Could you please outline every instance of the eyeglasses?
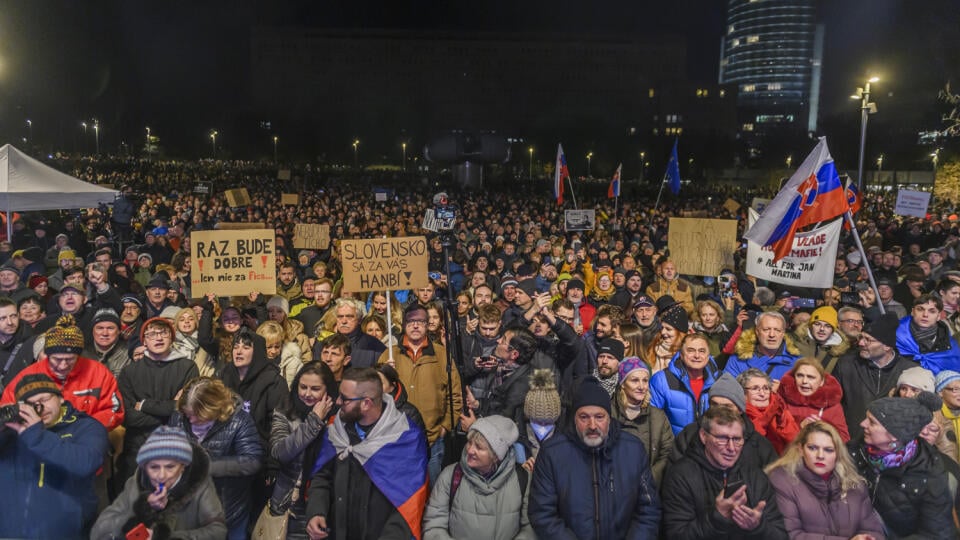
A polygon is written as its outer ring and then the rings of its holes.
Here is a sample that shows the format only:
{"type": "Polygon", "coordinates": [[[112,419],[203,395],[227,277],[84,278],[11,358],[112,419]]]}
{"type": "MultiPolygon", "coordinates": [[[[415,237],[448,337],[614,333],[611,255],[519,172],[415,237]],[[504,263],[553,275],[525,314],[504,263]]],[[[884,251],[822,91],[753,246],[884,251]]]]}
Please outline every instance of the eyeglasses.
{"type": "Polygon", "coordinates": [[[865,325],[863,320],[851,319],[844,319],[839,321],[840,323],[858,325],[856,326],[861,326],[865,325]]]}
{"type": "Polygon", "coordinates": [[[745,441],[743,437],[717,436],[707,431],[704,432],[709,435],[716,441],[719,446],[728,446],[732,444],[735,448],[739,448],[743,446],[745,441]]]}
{"type": "Polygon", "coordinates": [[[365,399],[368,399],[364,396],[360,396],[351,398],[345,397],[343,395],[339,395],[337,399],[337,401],[342,402],[352,402],[361,401],[365,399]]]}
{"type": "Polygon", "coordinates": [[[771,391],[771,386],[765,385],[760,386],[755,386],[747,387],[746,390],[753,393],[765,393],[771,391]]]}
{"type": "Polygon", "coordinates": [[[949,392],[952,394],[960,394],[960,387],[947,387],[942,390],[945,391],[949,392]]]}
{"type": "Polygon", "coordinates": [[[408,319],[405,324],[410,325],[415,325],[413,324],[421,325],[425,325],[427,324],[427,320],[423,319],[408,319]]]}
{"type": "Polygon", "coordinates": [[[172,334],[168,331],[153,331],[144,333],[144,337],[148,339],[152,339],[165,338],[170,336],[172,334]]]}

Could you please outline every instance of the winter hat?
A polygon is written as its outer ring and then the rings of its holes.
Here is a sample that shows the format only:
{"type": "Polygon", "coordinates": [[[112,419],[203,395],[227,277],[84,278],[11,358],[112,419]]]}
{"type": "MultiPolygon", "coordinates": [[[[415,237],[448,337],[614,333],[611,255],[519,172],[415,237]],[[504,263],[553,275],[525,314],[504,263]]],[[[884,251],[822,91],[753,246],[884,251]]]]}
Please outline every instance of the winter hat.
{"type": "Polygon", "coordinates": [[[507,453],[513,444],[518,440],[519,434],[515,423],[511,420],[503,416],[497,415],[492,415],[477,419],[470,428],[470,431],[476,431],[484,437],[493,451],[501,461],[506,457],[507,453]]]}
{"type": "Polygon", "coordinates": [[[143,309],[143,303],[139,296],[135,294],[131,293],[126,293],[121,299],[121,304],[131,303],[136,304],[139,308],[143,309]]]}
{"type": "Polygon", "coordinates": [[[168,426],[161,426],[152,432],[144,444],[140,447],[136,459],[138,466],[143,466],[150,461],[160,459],[172,460],[187,465],[192,464],[193,452],[189,439],[186,434],[181,428],[168,426]]]}
{"type": "Polygon", "coordinates": [[[159,288],[167,290],[169,289],[169,280],[162,275],[156,273],[150,280],[145,288],[147,289],[154,288],[159,288]]]}
{"type": "Polygon", "coordinates": [[[847,253],[846,258],[847,262],[852,266],[858,266],[862,262],[860,252],[852,252],[848,254],[847,253]]]}
{"type": "Polygon", "coordinates": [[[724,372],[714,383],[709,389],[708,394],[711,397],[721,397],[726,398],[733,402],[741,412],[746,411],[746,400],[743,388],[736,380],[733,376],[728,373],[724,372]]]}
{"type": "Polygon", "coordinates": [[[152,256],[148,253],[140,253],[137,259],[138,261],[143,258],[145,258],[150,262],[151,266],[153,261],[152,256]]]}
{"type": "Polygon", "coordinates": [[[116,312],[110,308],[102,308],[97,310],[91,322],[91,327],[92,327],[101,322],[111,322],[117,325],[118,329],[121,325],[121,322],[116,312]]]}
{"type": "Polygon", "coordinates": [[[674,306],[679,305],[679,303],[670,295],[663,295],[656,300],[655,304],[657,308],[658,314],[662,314],[674,306]]]}
{"type": "Polygon", "coordinates": [[[665,312],[660,314],[660,318],[662,322],[668,324],[682,334],[689,332],[689,320],[686,312],[681,306],[675,306],[670,308],[665,312]]]}
{"type": "Polygon", "coordinates": [[[597,345],[597,355],[605,353],[612,355],[616,358],[618,362],[624,358],[625,348],[622,342],[612,337],[607,337],[599,341],[597,345]]]}
{"type": "Polygon", "coordinates": [[[26,249],[23,252],[23,258],[35,262],[42,261],[44,258],[44,253],[42,249],[38,247],[34,246],[26,249]]]}
{"type": "Polygon", "coordinates": [[[168,306],[162,310],[159,316],[171,320],[175,320],[176,316],[181,308],[178,306],[172,305],[168,306]]]}
{"type": "Polygon", "coordinates": [[[513,275],[509,273],[506,274],[505,273],[501,282],[501,295],[505,288],[510,286],[517,287],[519,283],[513,275]]]}
{"type": "Polygon", "coordinates": [[[12,259],[6,262],[0,267],[0,271],[9,271],[14,273],[18,276],[22,275],[21,274],[21,270],[14,264],[12,259]]]}
{"type": "Polygon", "coordinates": [[[72,259],[76,258],[76,254],[74,250],[70,249],[63,249],[59,251],[57,260],[58,264],[65,259],[72,259]]]}
{"type": "Polygon", "coordinates": [[[838,328],[838,315],[836,309],[830,306],[822,306],[814,311],[811,316],[810,321],[811,324],[818,321],[824,322],[831,325],[834,330],[838,328]]]}
{"type": "MultiPolygon", "coordinates": [[[[939,393],[949,384],[955,380],[960,379],[960,373],[950,370],[944,370],[936,375],[935,388],[936,392],[939,393]]],[[[907,372],[923,368],[912,368],[904,372],[905,375],[907,372]]],[[[911,386],[915,386],[912,383],[911,386]]],[[[926,387],[924,390],[928,390],[926,387]]]]}
{"type": "Polygon", "coordinates": [[[638,369],[646,370],[649,374],[650,369],[648,365],[640,358],[636,356],[631,356],[623,359],[619,366],[619,377],[618,382],[622,383],[631,372],[638,369]]]}
{"type": "MultiPolygon", "coordinates": [[[[897,387],[904,384],[924,391],[931,392],[935,392],[935,384],[933,372],[921,367],[917,366],[902,372],[897,381],[897,387]]],[[[960,379],[960,373],[956,376],[960,379]]]]}
{"type": "Polygon", "coordinates": [[[34,275],[29,278],[28,283],[28,288],[34,288],[42,283],[48,284],[48,279],[46,276],[38,275],[34,275]]]}
{"type": "Polygon", "coordinates": [[[47,355],[60,353],[79,354],[83,351],[84,345],[84,340],[83,333],[75,323],[73,316],[69,315],[63,315],[58,320],[54,326],[45,332],[44,336],[45,338],[44,351],[47,355]]]}
{"type": "Polygon", "coordinates": [[[561,403],[552,369],[537,369],[531,374],[529,388],[524,401],[524,414],[529,420],[540,423],[550,424],[554,423],[559,419],[561,412],[561,403]]]}
{"type": "Polygon", "coordinates": [[[924,427],[931,422],[933,418],[932,411],[940,409],[942,403],[937,395],[927,392],[922,392],[914,398],[884,398],[873,401],[867,409],[887,431],[899,441],[905,443],[916,439],[924,427]]]}
{"type": "Polygon", "coordinates": [[[144,343],[144,333],[149,326],[156,324],[160,324],[166,326],[170,330],[171,336],[176,335],[176,329],[172,320],[159,316],[148,319],[141,327],[140,330],[140,342],[144,343]]]}
{"type": "Polygon", "coordinates": [[[22,377],[18,382],[15,389],[14,396],[16,401],[22,402],[39,393],[51,393],[62,397],[62,393],[60,389],[50,377],[42,373],[28,374],[22,377]]]}
{"type": "Polygon", "coordinates": [[[624,273],[625,279],[627,281],[631,278],[635,276],[640,276],[642,279],[642,275],[636,270],[629,270],[624,273]]]}
{"type": "Polygon", "coordinates": [[[862,331],[887,346],[892,348],[896,348],[896,335],[899,322],[896,314],[888,312],[883,315],[876,320],[865,325],[862,331]]]}
{"type": "Polygon", "coordinates": [[[271,297],[266,306],[268,310],[272,307],[278,308],[282,310],[285,314],[289,315],[289,301],[285,298],[281,296],[278,295],[271,297]]]}
{"type": "Polygon", "coordinates": [[[536,283],[534,279],[525,279],[517,284],[517,289],[521,290],[525,293],[532,298],[537,292],[536,283]]]}
{"type": "Polygon", "coordinates": [[[575,392],[573,403],[573,409],[574,413],[584,406],[595,406],[603,408],[609,414],[611,409],[610,396],[606,390],[602,387],[597,379],[591,375],[582,380],[575,392]]]}
{"type": "Polygon", "coordinates": [[[640,295],[637,299],[633,305],[633,308],[636,309],[642,307],[655,307],[656,305],[654,301],[650,297],[645,295],[640,295]]]}
{"type": "Polygon", "coordinates": [[[567,290],[576,289],[583,291],[585,290],[585,286],[584,282],[580,279],[573,278],[569,281],[567,285],[567,290]]]}

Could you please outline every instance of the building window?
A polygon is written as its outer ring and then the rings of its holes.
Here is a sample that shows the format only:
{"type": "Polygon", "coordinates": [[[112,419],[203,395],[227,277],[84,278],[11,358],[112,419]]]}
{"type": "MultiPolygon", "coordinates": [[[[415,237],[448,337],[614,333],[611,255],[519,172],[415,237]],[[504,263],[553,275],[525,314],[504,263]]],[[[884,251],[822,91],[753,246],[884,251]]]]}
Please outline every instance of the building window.
{"type": "Polygon", "coordinates": [[[719,92],[719,96],[720,98],[724,98],[725,96],[725,91],[724,89],[720,89],[719,92]]]}
{"type": "Polygon", "coordinates": [[[742,125],[742,131],[749,132],[755,131],[754,130],[754,124],[752,123],[746,123],[742,125]]]}
{"type": "Polygon", "coordinates": [[[741,91],[744,92],[753,92],[757,89],[755,84],[747,84],[742,86],[741,91]]]}
{"type": "Polygon", "coordinates": [[[739,46],[740,45],[740,41],[738,37],[737,39],[735,39],[731,40],[731,45],[730,43],[731,48],[734,48],[739,46]]]}
{"type": "Polygon", "coordinates": [[[648,97],[650,98],[654,98],[655,96],[655,89],[651,88],[649,88],[648,91],[648,97]]]}
{"type": "Polygon", "coordinates": [[[760,39],[758,35],[751,35],[746,38],[746,42],[749,44],[755,43],[759,42],[760,39]]]}
{"type": "Polygon", "coordinates": [[[730,24],[732,25],[728,25],[728,34],[732,34],[733,33],[735,29],[734,25],[730,24]]]}
{"type": "Polygon", "coordinates": [[[781,90],[782,86],[781,83],[771,83],[767,85],[767,90],[770,91],[776,91],[781,90]]]}

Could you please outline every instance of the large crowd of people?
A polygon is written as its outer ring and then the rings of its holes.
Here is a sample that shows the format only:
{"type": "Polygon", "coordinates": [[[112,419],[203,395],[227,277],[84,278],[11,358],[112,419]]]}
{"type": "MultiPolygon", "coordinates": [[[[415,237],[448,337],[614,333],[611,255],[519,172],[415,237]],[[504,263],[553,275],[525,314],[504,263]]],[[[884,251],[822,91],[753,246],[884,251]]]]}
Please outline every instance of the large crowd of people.
{"type": "Polygon", "coordinates": [[[935,207],[926,219],[896,216],[889,196],[872,191],[857,218],[867,261],[844,231],[830,289],[798,288],[760,281],[744,272],[744,250],[717,276],[689,276],[670,255],[666,232],[672,215],[736,219],[743,234],[747,212],[722,207],[728,196],[747,204],[757,191],[690,186],[656,206],[641,190],[618,201],[580,196],[599,216],[594,231],[564,231],[563,211],[544,189],[450,192],[458,215],[452,232],[441,236],[421,228],[435,185],[410,176],[294,166],[289,180],[278,180],[274,164],[247,162],[186,162],[56,157],[51,164],[80,178],[121,189],[114,204],[77,213],[22,213],[13,218],[11,237],[0,242],[0,500],[0,538],[210,538],[372,539],[517,538],[842,539],[957,538],[960,474],[960,268],[960,223],[950,209],[935,207]],[[261,222],[276,234],[277,281],[275,293],[228,297],[191,294],[191,233],[235,222],[261,222]],[[345,291],[338,240],[425,234],[429,247],[429,284],[412,290],[345,291]],[[325,251],[293,248],[292,230],[301,223],[328,223],[332,242],[325,251]],[[250,203],[231,208],[222,191],[247,187],[250,203]],[[298,205],[281,205],[281,193],[299,193],[298,205]]]}

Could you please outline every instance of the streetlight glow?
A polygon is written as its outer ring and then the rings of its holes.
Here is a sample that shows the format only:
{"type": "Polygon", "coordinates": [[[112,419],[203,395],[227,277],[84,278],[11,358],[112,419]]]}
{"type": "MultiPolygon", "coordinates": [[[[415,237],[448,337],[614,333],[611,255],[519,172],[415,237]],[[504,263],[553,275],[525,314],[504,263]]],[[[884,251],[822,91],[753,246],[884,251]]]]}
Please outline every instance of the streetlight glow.
{"type": "Polygon", "coordinates": [[[354,153],[354,168],[357,169],[359,168],[358,163],[358,146],[361,142],[357,139],[355,139],[352,144],[354,153]]]}

